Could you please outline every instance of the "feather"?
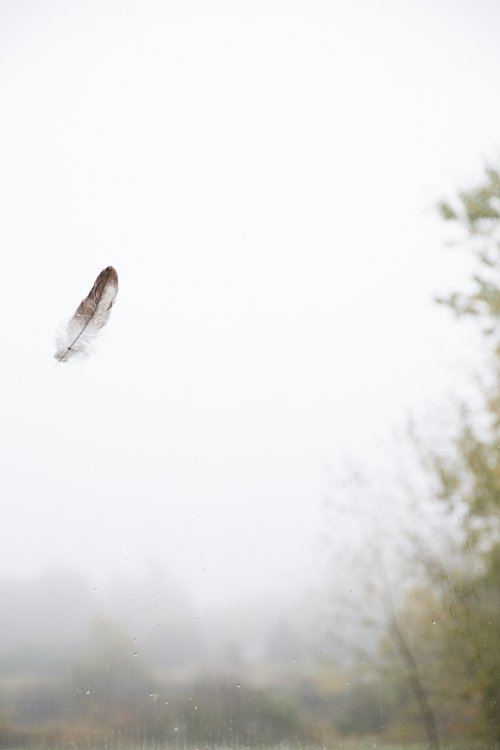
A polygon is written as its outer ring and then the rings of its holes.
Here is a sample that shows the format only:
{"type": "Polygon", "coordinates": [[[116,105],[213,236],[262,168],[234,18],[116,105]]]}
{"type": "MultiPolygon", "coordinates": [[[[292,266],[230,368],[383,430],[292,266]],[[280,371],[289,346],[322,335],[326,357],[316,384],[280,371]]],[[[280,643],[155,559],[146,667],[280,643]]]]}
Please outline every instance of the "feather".
{"type": "Polygon", "coordinates": [[[67,324],[64,330],[56,339],[56,349],[55,359],[59,362],[66,362],[71,359],[75,359],[87,356],[90,352],[90,345],[99,331],[107,322],[118,291],[118,278],[116,270],[110,265],[100,273],[88,295],[80,304],[72,317],[67,324]]]}

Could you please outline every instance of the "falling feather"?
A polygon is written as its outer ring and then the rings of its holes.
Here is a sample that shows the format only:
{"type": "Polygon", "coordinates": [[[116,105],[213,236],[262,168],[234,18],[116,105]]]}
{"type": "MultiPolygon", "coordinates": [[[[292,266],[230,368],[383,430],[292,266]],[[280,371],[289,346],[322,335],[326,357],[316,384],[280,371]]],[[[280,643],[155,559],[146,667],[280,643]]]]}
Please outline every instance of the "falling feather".
{"type": "Polygon", "coordinates": [[[55,357],[58,362],[66,362],[70,360],[88,356],[93,340],[100,330],[107,322],[118,291],[118,278],[116,270],[110,265],[100,273],[88,295],[81,303],[61,334],[56,338],[56,352],[55,357]]]}

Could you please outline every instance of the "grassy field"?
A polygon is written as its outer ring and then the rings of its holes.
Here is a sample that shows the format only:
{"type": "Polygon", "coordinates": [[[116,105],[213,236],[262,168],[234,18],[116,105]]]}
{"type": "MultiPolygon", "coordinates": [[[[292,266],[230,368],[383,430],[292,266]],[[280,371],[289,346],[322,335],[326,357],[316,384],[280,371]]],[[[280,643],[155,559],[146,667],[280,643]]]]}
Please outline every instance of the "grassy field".
{"type": "MultiPolygon", "coordinates": [[[[78,750],[83,747],[87,750],[428,750],[428,744],[424,742],[402,744],[398,742],[380,742],[376,740],[364,740],[346,739],[327,746],[319,745],[305,745],[284,743],[277,745],[252,745],[206,744],[197,746],[178,743],[160,743],[156,744],[150,742],[138,743],[122,741],[118,742],[83,746],[70,743],[51,744],[45,743],[24,745],[2,746],[2,750],[78,750]]],[[[500,743],[465,740],[451,743],[445,743],[441,744],[441,750],[500,750],[500,743]]]]}
{"type": "MultiPolygon", "coordinates": [[[[425,743],[414,743],[402,744],[395,742],[388,742],[345,740],[327,747],[316,745],[289,745],[291,744],[250,746],[244,745],[204,745],[196,746],[177,744],[162,745],[142,744],[129,744],[121,743],[105,745],[86,746],[85,750],[428,750],[429,746],[425,743]]],[[[441,750],[500,750],[500,744],[479,742],[464,741],[441,745],[441,750]]],[[[39,745],[29,745],[29,750],[74,750],[75,746],[68,744],[53,745],[41,744],[39,745]]],[[[2,748],[2,750],[20,750],[19,746],[2,748]]]]}

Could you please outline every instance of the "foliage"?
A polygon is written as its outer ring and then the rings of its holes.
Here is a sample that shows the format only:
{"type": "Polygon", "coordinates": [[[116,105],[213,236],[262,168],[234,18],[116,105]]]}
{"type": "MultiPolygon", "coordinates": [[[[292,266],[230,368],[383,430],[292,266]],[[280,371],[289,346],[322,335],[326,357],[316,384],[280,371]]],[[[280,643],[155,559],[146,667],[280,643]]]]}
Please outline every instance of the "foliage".
{"type": "Polygon", "coordinates": [[[500,270],[500,172],[492,168],[487,168],[483,183],[470,191],[459,193],[458,198],[454,203],[444,202],[439,203],[439,210],[443,219],[456,225],[460,228],[466,247],[472,251],[477,261],[477,269],[473,274],[471,290],[453,292],[447,297],[438,301],[447,305],[458,315],[473,316],[479,320],[484,333],[491,334],[496,333],[496,324],[500,318],[500,288],[498,282],[498,274],[500,270]]]}
{"type": "MultiPolygon", "coordinates": [[[[357,736],[369,731],[390,740],[413,741],[426,736],[428,747],[436,748],[445,741],[468,738],[468,744],[479,738],[492,744],[500,742],[500,327],[500,172],[488,168],[481,185],[458,194],[457,200],[439,204],[440,215],[455,229],[473,265],[470,282],[437,301],[461,318],[468,318],[480,328],[490,357],[481,378],[481,407],[462,404],[457,415],[455,433],[442,449],[418,446],[427,472],[429,495],[417,490],[423,505],[431,503],[448,528],[446,555],[438,542],[434,547],[424,530],[401,531],[405,541],[410,584],[392,592],[390,578],[383,574],[383,563],[369,566],[369,538],[364,549],[366,592],[358,618],[377,611],[372,598],[378,597],[379,610],[385,610],[385,629],[367,688],[361,669],[352,682],[349,695],[343,691],[344,711],[335,715],[335,724],[341,732],[357,736]]],[[[386,546],[387,538],[377,532],[375,546],[386,546]]]]}
{"type": "Polygon", "coordinates": [[[490,372],[486,374],[487,385],[483,387],[483,407],[476,412],[464,406],[460,410],[458,431],[445,452],[427,451],[427,461],[437,501],[445,503],[454,516],[460,518],[460,534],[453,559],[440,566],[427,560],[428,595],[433,599],[435,629],[429,632],[429,607],[414,608],[408,600],[399,613],[410,636],[420,669],[424,676],[434,705],[439,714],[441,726],[449,735],[458,729],[461,734],[500,741],[500,546],[498,542],[500,527],[500,179],[500,173],[491,168],[486,170],[483,183],[470,191],[460,193],[455,204],[442,203],[439,210],[445,220],[454,224],[461,230],[463,244],[472,251],[477,266],[470,289],[454,292],[440,301],[457,314],[475,320],[489,343],[491,355],[490,372]]]}

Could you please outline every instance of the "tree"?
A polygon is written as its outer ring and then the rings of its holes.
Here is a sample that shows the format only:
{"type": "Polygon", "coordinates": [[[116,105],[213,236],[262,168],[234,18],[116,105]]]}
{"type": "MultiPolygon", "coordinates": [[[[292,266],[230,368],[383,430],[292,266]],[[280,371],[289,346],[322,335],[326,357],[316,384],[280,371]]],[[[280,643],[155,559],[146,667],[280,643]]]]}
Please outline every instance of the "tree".
{"type": "Polygon", "coordinates": [[[124,714],[129,716],[135,711],[140,711],[142,705],[147,702],[147,696],[157,693],[158,687],[157,680],[151,675],[142,655],[137,652],[132,638],[113,622],[102,618],[95,618],[91,624],[87,641],[82,658],[72,669],[72,683],[75,706],[79,713],[91,715],[105,724],[122,723],[124,714]]]}
{"type": "MultiPolygon", "coordinates": [[[[392,694],[394,738],[412,737],[419,722],[425,729],[429,747],[437,747],[440,736],[481,737],[500,742],[500,446],[500,246],[500,173],[489,167],[481,184],[469,191],[459,193],[456,201],[439,204],[440,215],[457,230],[461,245],[469,253],[473,267],[470,282],[437,301],[458,316],[476,323],[485,341],[489,359],[481,380],[480,406],[460,405],[453,435],[442,450],[419,445],[419,457],[424,464],[427,487],[415,492],[424,503],[433,505],[436,516],[447,510],[450,554],[443,553],[444,545],[432,544],[421,530],[420,536],[401,524],[398,541],[404,540],[407,569],[412,569],[405,586],[397,583],[396,590],[374,562],[382,549],[394,561],[397,557],[395,540],[381,525],[372,524],[368,532],[359,531],[365,514],[356,501],[348,503],[354,510],[357,533],[366,536],[361,551],[361,578],[365,576],[365,592],[354,601],[351,589],[344,609],[357,619],[358,632],[365,622],[376,632],[383,632],[380,641],[378,676],[385,695],[392,694]]],[[[371,506],[379,504],[371,486],[360,488],[369,497],[371,506]]],[[[354,568],[351,564],[349,577],[350,589],[354,568]]]]}
{"type": "Polygon", "coordinates": [[[462,245],[472,252],[475,264],[470,286],[463,291],[455,291],[438,301],[456,314],[476,322],[487,343],[489,358],[488,372],[482,383],[482,407],[474,411],[462,405],[456,437],[445,452],[428,452],[427,459],[437,496],[461,522],[454,569],[432,576],[434,585],[439,584],[441,600],[447,611],[447,626],[443,631],[442,658],[448,672],[452,674],[457,693],[477,707],[483,721],[473,722],[477,732],[500,741],[500,545],[499,541],[500,518],[500,172],[488,167],[482,183],[470,191],[460,192],[456,201],[440,203],[439,209],[443,218],[459,230],[462,245]]]}

